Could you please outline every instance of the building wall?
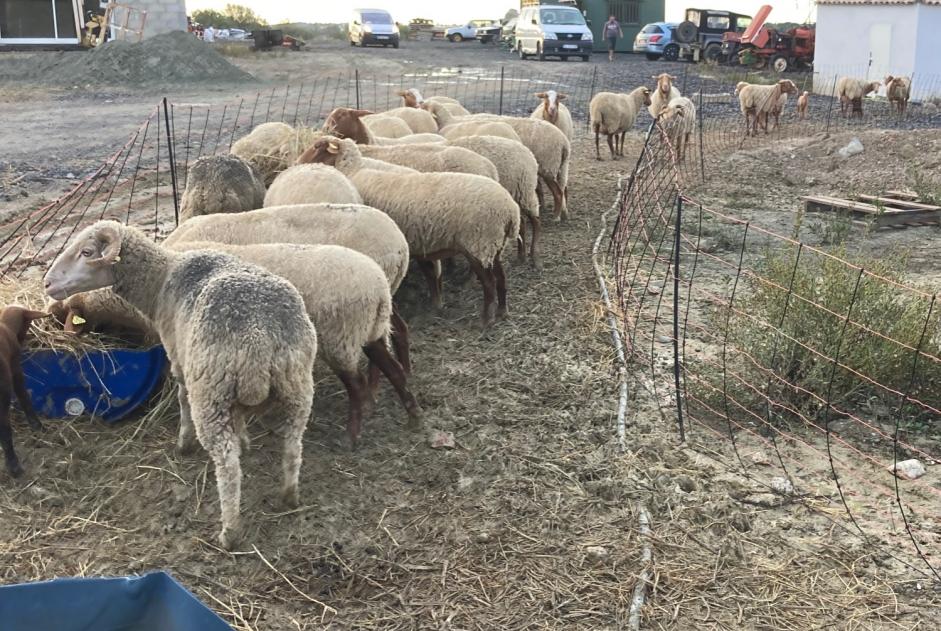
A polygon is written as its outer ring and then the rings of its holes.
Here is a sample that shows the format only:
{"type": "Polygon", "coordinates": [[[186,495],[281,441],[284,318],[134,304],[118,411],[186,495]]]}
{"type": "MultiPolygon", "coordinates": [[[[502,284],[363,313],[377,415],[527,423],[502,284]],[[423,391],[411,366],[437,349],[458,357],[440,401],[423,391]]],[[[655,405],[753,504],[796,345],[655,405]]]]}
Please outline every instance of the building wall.
{"type": "Polygon", "coordinates": [[[187,27],[185,0],[118,0],[123,4],[146,10],[147,14],[144,34],[145,38],[171,31],[186,31],[187,27]]]}
{"type": "MultiPolygon", "coordinates": [[[[646,23],[663,21],[665,12],[665,0],[638,0],[638,16],[637,23],[633,24],[622,23],[624,37],[618,40],[616,48],[617,52],[631,52],[633,48],[633,41],[639,31],[646,23]]],[[[607,43],[603,37],[603,26],[611,13],[608,0],[581,0],[580,6],[587,14],[587,19],[591,21],[590,25],[594,38],[594,51],[607,51],[607,43]]]]}
{"type": "Polygon", "coordinates": [[[916,13],[918,31],[915,50],[915,61],[913,83],[913,98],[941,97],[941,51],[939,53],[938,38],[941,33],[941,6],[918,4],[916,13]]]}

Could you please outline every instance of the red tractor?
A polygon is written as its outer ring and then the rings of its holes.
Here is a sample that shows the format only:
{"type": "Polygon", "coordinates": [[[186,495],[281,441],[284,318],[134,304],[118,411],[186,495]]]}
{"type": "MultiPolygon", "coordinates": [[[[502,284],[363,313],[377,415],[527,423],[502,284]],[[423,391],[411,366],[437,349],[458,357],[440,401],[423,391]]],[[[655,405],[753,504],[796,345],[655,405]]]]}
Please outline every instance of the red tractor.
{"type": "Polygon", "coordinates": [[[723,36],[722,54],[730,62],[737,58],[739,64],[759,69],[769,66],[780,73],[793,68],[812,65],[814,57],[815,28],[807,26],[802,26],[783,32],[764,26],[765,22],[772,9],[771,5],[765,5],[760,8],[747,29],[743,32],[726,32],[723,36]]]}

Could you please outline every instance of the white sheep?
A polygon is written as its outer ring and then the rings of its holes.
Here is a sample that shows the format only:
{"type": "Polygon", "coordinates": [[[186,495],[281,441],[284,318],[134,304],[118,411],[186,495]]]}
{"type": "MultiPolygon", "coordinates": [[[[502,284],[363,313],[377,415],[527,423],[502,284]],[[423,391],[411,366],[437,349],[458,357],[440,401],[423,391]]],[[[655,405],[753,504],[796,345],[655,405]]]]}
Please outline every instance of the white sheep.
{"type": "Polygon", "coordinates": [[[757,135],[758,127],[761,123],[767,134],[767,117],[777,105],[782,93],[796,94],[797,88],[793,82],[785,79],[770,85],[748,84],[741,88],[738,95],[740,104],[740,108],[745,117],[746,123],[746,137],[750,134],[757,135]]]}
{"type": "Polygon", "coordinates": [[[889,75],[885,77],[884,84],[886,87],[886,96],[890,103],[895,103],[897,112],[901,117],[905,113],[910,96],[911,88],[911,79],[908,77],[896,77],[889,75]]]}
{"type": "Polygon", "coordinates": [[[63,300],[46,299],[46,310],[62,323],[66,332],[81,334],[91,330],[117,334],[128,332],[142,336],[142,345],[149,346],[157,343],[159,338],[150,321],[144,314],[117,295],[111,289],[105,288],[92,291],[74,294],[63,300]]]}
{"type": "Polygon", "coordinates": [[[667,73],[663,73],[650,77],[656,80],[657,84],[656,88],[650,96],[650,101],[648,105],[648,110],[652,118],[656,118],[662,110],[663,106],[673,99],[681,96],[680,91],[671,83],[677,79],[676,77],[667,73]]]}
{"type": "Polygon", "coordinates": [[[406,167],[422,172],[452,172],[476,174],[498,181],[497,167],[485,157],[473,151],[461,147],[438,144],[419,144],[415,145],[385,146],[381,145],[359,145],[360,151],[364,157],[376,159],[406,167]]]}
{"type": "MultiPolygon", "coordinates": [[[[447,110],[456,116],[464,116],[470,113],[455,99],[444,96],[432,96],[426,102],[435,102],[443,104],[447,110]]],[[[418,90],[413,88],[396,93],[403,98],[405,107],[418,108],[426,101],[418,90]]]]}
{"type": "Polygon", "coordinates": [[[842,116],[846,116],[852,107],[851,115],[862,117],[862,99],[869,94],[878,91],[880,86],[880,82],[854,78],[850,77],[840,77],[836,85],[836,92],[840,102],[842,116]]]}
{"type": "MultiPolygon", "coordinates": [[[[779,118],[786,106],[789,94],[798,94],[798,88],[791,80],[782,80],[787,82],[787,84],[774,104],[768,113],[769,115],[774,117],[774,125],[772,129],[777,129],[779,126],[779,118]]],[[[763,127],[767,131],[768,124],[766,116],[763,127]]]]}
{"type": "Polygon", "coordinates": [[[180,252],[206,249],[223,252],[263,268],[289,281],[298,291],[303,299],[308,315],[317,332],[318,354],[337,375],[346,388],[348,396],[348,412],[347,429],[351,442],[355,445],[361,432],[363,407],[366,393],[365,382],[359,363],[363,352],[368,357],[371,369],[380,370],[393,386],[409,416],[411,428],[417,428],[421,413],[421,408],[408,388],[402,366],[390,354],[384,343],[391,329],[392,298],[386,274],[372,258],[349,248],[333,245],[266,244],[234,245],[210,242],[181,242],[170,245],[170,249],[180,252]]]}
{"type": "MultiPolygon", "coordinates": [[[[530,150],[520,143],[508,139],[490,136],[470,136],[450,141],[451,145],[468,149],[473,151],[489,160],[496,168],[501,185],[507,190],[519,206],[521,212],[527,217],[531,227],[531,241],[529,253],[533,265],[540,267],[537,249],[541,224],[539,199],[536,193],[538,182],[538,163],[530,150]]],[[[525,259],[526,247],[526,237],[525,222],[520,221],[520,238],[517,242],[519,260],[525,259]]]]}
{"type": "Polygon", "coordinates": [[[809,91],[804,91],[799,97],[798,96],[796,109],[799,117],[802,121],[807,115],[809,103],[809,91]]]}
{"type": "MultiPolygon", "coordinates": [[[[441,129],[439,133],[448,141],[470,136],[489,136],[500,137],[520,142],[520,138],[516,131],[509,125],[504,122],[498,121],[463,121],[449,124],[441,129]]],[[[434,107],[444,107],[439,104],[434,107]]]]}
{"type": "Polygon", "coordinates": [[[405,121],[400,118],[392,116],[387,116],[383,114],[371,114],[363,117],[362,120],[372,134],[381,137],[397,139],[413,134],[412,130],[405,121]]]}
{"type": "Polygon", "coordinates": [[[251,163],[267,188],[277,175],[293,163],[303,150],[311,144],[315,138],[321,135],[320,131],[305,127],[294,128],[284,123],[273,122],[260,124],[247,135],[234,143],[230,153],[251,163]]]}
{"type": "Polygon", "coordinates": [[[322,132],[342,138],[351,138],[359,144],[369,144],[390,145],[424,143],[444,143],[445,139],[436,133],[411,134],[397,138],[387,138],[374,134],[362,120],[372,114],[370,111],[339,107],[330,112],[322,127],[322,132]]]}
{"type": "Polygon", "coordinates": [[[318,140],[313,147],[312,162],[330,164],[346,174],[353,181],[366,203],[388,213],[404,233],[412,256],[417,258],[431,290],[434,305],[440,304],[440,280],[434,261],[458,254],[464,255],[483,287],[484,299],[481,319],[484,328],[507,312],[505,273],[500,258],[507,243],[516,238],[520,222],[519,207],[506,190],[495,181],[480,176],[461,173],[434,173],[394,174],[363,168],[363,158],[353,140],[329,138],[318,140]],[[494,297],[498,304],[494,314],[494,297]]]}
{"type": "Polygon", "coordinates": [[[678,162],[684,160],[689,141],[696,124],[696,110],[692,101],[686,97],[676,97],[663,106],[659,119],[662,128],[669,138],[675,150],[678,162]]]}
{"type": "Polygon", "coordinates": [[[250,163],[234,155],[200,156],[188,170],[180,207],[180,222],[196,215],[223,212],[238,212],[260,208],[263,202],[265,194],[264,184],[250,163]]]}
{"type": "Polygon", "coordinates": [[[436,133],[438,130],[436,123],[432,115],[427,111],[410,107],[398,107],[378,113],[381,115],[398,118],[404,121],[410,129],[412,133],[436,133]]]}
{"type": "MultiPolygon", "coordinates": [[[[314,245],[329,244],[344,246],[362,253],[376,261],[388,279],[391,295],[395,295],[407,272],[410,254],[408,244],[402,232],[390,217],[377,209],[358,204],[300,204],[261,209],[237,214],[219,214],[196,217],[183,223],[169,235],[163,244],[169,247],[185,242],[207,241],[238,245],[289,243],[314,245]]],[[[408,374],[411,370],[407,325],[393,304],[392,322],[393,326],[392,341],[397,357],[408,374]]]]}
{"type": "Polygon", "coordinates": [[[314,385],[312,375],[318,341],[300,295],[290,283],[260,268],[224,254],[203,251],[180,254],[160,246],[142,232],[113,221],[100,221],[80,232],[55,260],[45,276],[46,294],[60,301],[74,294],[110,286],[116,294],[129,302],[153,322],[168,356],[178,385],[181,418],[179,444],[184,450],[194,443],[194,434],[213,459],[220,499],[222,528],[218,539],[223,547],[230,550],[238,540],[240,525],[241,467],[239,460],[247,437],[245,426],[252,413],[274,409],[284,424],[283,483],[281,495],[286,504],[295,508],[299,503],[298,481],[302,455],[302,437],[310,416],[314,385]]]}
{"type": "Polygon", "coordinates": [[[567,95],[563,93],[559,93],[554,90],[549,90],[545,92],[536,93],[536,97],[542,101],[538,107],[531,114],[531,118],[544,120],[554,125],[560,129],[571,142],[574,138],[574,126],[570,110],[561,102],[567,99],[567,95]]]}
{"type": "Polygon", "coordinates": [[[361,203],[361,197],[351,182],[342,174],[333,169],[320,165],[303,164],[292,166],[279,174],[272,183],[264,197],[263,207],[311,203],[361,203]]]}
{"type": "Polygon", "coordinates": [[[623,143],[626,133],[634,127],[638,115],[644,106],[651,103],[651,93],[649,89],[642,86],[626,94],[607,92],[600,92],[593,97],[589,105],[590,124],[595,133],[596,159],[601,160],[600,153],[600,134],[606,135],[612,161],[623,155],[623,143]]]}

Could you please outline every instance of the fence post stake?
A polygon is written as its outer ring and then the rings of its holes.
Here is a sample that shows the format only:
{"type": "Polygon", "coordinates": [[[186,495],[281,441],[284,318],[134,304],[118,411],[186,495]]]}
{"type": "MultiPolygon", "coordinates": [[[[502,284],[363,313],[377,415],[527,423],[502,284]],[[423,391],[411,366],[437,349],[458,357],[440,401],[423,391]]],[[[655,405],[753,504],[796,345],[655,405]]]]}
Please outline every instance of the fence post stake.
{"type": "Polygon", "coordinates": [[[680,281],[680,260],[682,213],[683,204],[682,195],[677,196],[673,265],[673,341],[674,365],[674,379],[678,427],[681,442],[685,442],[685,428],[682,409],[679,344],[679,303],[680,281]]]}
{"type": "Polygon", "coordinates": [[[831,117],[835,95],[836,85],[838,77],[834,76],[833,83],[831,91],[831,97],[828,110],[826,124],[826,129],[825,131],[826,135],[829,135],[831,121],[831,117]]]}
{"type": "Polygon", "coordinates": [[[355,75],[355,95],[356,109],[361,109],[360,102],[360,85],[359,72],[358,68],[354,70],[355,75]]]}
{"type": "Polygon", "coordinates": [[[698,119],[700,152],[701,174],[703,182],[705,183],[705,168],[704,145],[704,122],[703,120],[704,116],[703,103],[704,99],[703,94],[703,87],[701,83],[699,93],[699,114],[698,119]]]}
{"type": "Polygon", "coordinates": [[[504,87],[505,67],[501,65],[500,83],[499,104],[499,115],[503,115],[504,91],[504,87]]]}
{"type": "MultiPolygon", "coordinates": [[[[595,86],[597,71],[597,65],[594,65],[593,67],[590,81],[588,102],[590,103],[594,95],[595,86]]],[[[587,122],[586,124],[589,130],[591,125],[590,116],[586,117],[587,122]]]]}
{"type": "Polygon", "coordinates": [[[174,156],[174,139],[171,133],[169,114],[169,106],[167,97],[163,97],[164,120],[167,134],[167,143],[170,166],[171,181],[174,210],[175,224],[179,226],[179,203],[176,167],[174,156]]]}

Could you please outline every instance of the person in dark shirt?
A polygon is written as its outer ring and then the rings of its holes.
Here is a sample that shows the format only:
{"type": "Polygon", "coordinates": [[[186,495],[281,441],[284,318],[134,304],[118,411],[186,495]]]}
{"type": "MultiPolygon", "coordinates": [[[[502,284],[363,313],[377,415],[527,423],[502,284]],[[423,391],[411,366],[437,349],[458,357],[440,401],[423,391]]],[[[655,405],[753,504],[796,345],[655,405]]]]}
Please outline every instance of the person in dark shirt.
{"type": "Polygon", "coordinates": [[[619,23],[614,15],[611,15],[604,26],[604,36],[608,43],[608,52],[609,62],[613,61],[613,57],[617,40],[619,37],[623,37],[623,32],[619,23]]]}

